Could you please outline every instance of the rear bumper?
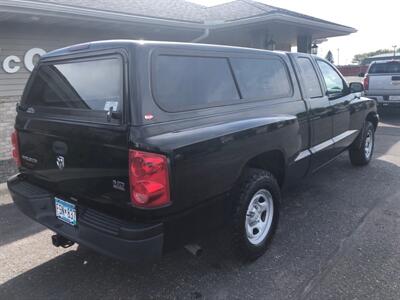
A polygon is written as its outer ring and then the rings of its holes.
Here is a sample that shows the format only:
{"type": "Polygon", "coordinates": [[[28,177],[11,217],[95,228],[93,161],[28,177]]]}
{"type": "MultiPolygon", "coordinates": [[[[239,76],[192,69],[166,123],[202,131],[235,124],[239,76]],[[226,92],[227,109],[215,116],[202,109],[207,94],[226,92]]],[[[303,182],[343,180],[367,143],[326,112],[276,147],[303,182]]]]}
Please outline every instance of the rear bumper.
{"type": "Polygon", "coordinates": [[[22,179],[18,174],[10,178],[7,183],[13,200],[16,205],[24,214],[55,232],[71,240],[108,256],[133,263],[154,261],[160,259],[162,255],[164,235],[163,232],[163,224],[145,224],[129,223],[109,216],[88,208],[77,206],[77,226],[71,226],[61,221],[55,216],[54,199],[54,195],[47,191],[22,179]]]}
{"type": "Polygon", "coordinates": [[[394,106],[399,106],[400,104],[400,100],[390,100],[389,96],[399,96],[398,93],[391,94],[389,95],[381,94],[373,92],[368,92],[370,93],[365,93],[365,96],[374,100],[380,105],[383,106],[389,106],[387,105],[394,106]]]}

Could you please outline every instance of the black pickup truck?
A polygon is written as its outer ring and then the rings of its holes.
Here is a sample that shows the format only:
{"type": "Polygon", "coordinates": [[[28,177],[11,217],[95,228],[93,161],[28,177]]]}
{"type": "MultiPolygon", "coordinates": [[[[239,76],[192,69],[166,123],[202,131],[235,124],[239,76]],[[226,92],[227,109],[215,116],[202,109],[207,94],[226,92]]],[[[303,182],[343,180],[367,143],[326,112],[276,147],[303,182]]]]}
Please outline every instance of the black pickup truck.
{"type": "Polygon", "coordinates": [[[278,52],[213,45],[118,40],[80,44],[51,52],[43,56],[31,75],[20,103],[12,137],[14,157],[19,167],[19,173],[9,179],[8,186],[15,204],[28,216],[54,231],[53,244],[66,247],[76,242],[107,255],[133,262],[158,259],[164,252],[195,241],[198,236],[225,225],[231,235],[232,247],[241,258],[252,260],[264,253],[277,227],[281,188],[317,170],[348,149],[353,165],[367,165],[371,159],[374,146],[374,135],[378,120],[375,101],[360,96],[364,86],[359,83],[347,84],[340,73],[327,61],[307,54],[278,52]]]}

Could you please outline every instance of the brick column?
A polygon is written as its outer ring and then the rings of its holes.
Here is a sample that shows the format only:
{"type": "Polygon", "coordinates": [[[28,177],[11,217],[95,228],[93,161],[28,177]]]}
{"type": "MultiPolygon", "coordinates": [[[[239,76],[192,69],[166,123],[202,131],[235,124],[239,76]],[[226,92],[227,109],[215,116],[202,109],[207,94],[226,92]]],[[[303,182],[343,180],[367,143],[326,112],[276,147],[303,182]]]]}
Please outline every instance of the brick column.
{"type": "Polygon", "coordinates": [[[12,150],[10,137],[13,130],[14,123],[16,114],[16,104],[19,100],[19,97],[0,97],[0,183],[5,181],[8,177],[16,172],[16,168],[14,162],[12,158],[11,150],[12,150]]]}

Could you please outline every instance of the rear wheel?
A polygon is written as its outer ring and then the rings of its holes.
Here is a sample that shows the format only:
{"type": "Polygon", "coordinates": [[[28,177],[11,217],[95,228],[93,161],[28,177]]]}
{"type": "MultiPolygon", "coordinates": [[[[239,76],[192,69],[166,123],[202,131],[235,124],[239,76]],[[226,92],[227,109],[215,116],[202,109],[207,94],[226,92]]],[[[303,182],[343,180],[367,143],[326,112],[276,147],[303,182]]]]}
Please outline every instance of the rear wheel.
{"type": "Polygon", "coordinates": [[[271,173],[263,170],[251,169],[246,175],[241,184],[239,193],[237,194],[235,212],[233,216],[233,248],[239,258],[246,260],[254,260],[263,254],[267,249],[268,245],[274,234],[277,226],[279,214],[280,190],[278,183],[271,173]]]}
{"type": "Polygon", "coordinates": [[[358,166],[367,165],[371,161],[373,153],[374,148],[375,136],[375,127],[370,121],[366,121],[364,130],[363,130],[361,138],[361,143],[358,144],[357,147],[354,147],[349,150],[350,160],[352,164],[358,166]]]}

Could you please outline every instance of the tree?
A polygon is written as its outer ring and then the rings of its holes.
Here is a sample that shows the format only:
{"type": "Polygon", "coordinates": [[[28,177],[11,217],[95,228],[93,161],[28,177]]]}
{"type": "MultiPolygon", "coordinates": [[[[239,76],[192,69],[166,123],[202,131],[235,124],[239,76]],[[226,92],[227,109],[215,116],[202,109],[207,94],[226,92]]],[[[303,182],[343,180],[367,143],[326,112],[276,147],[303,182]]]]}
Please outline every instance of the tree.
{"type": "MultiPolygon", "coordinates": [[[[378,50],[354,55],[352,62],[355,63],[360,64],[362,63],[364,59],[377,55],[391,53],[393,53],[393,50],[389,49],[380,49],[378,50]]],[[[399,49],[395,52],[400,53],[400,49],[399,49]]]]}
{"type": "Polygon", "coordinates": [[[331,50],[329,50],[325,57],[325,59],[329,61],[329,62],[333,64],[334,62],[333,54],[332,54],[331,50]]]}

